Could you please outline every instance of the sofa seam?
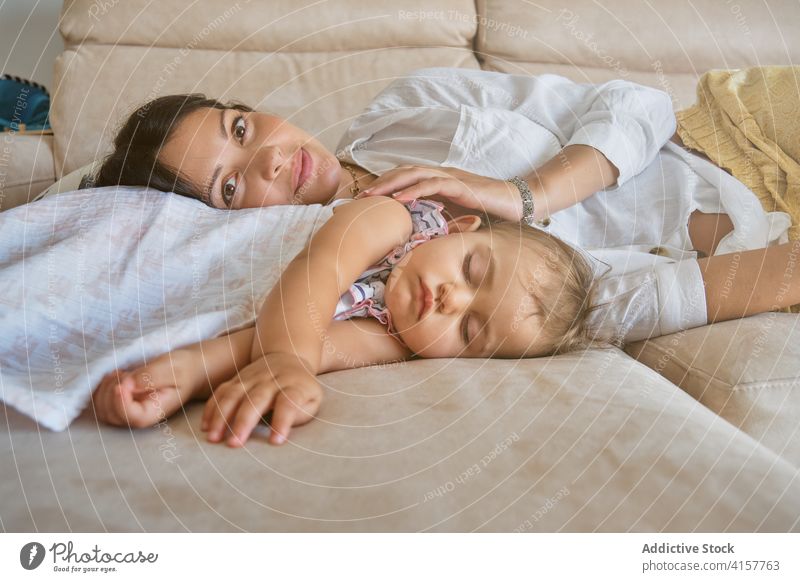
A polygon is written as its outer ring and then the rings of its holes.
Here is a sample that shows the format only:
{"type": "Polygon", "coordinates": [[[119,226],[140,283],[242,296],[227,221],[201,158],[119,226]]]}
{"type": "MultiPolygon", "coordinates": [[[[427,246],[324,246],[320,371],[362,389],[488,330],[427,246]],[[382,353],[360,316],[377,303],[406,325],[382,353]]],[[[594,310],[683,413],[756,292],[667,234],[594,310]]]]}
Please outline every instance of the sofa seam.
{"type": "MultiPolygon", "coordinates": [[[[675,361],[683,367],[683,379],[687,376],[690,370],[702,375],[707,382],[707,386],[713,381],[718,382],[734,390],[735,386],[737,386],[710,374],[704,370],[697,368],[686,362],[681,358],[673,354],[671,356],[669,352],[654,344],[649,344],[651,347],[662,355],[668,355],[672,361],[675,361]]],[[[639,351],[640,356],[644,352],[644,348],[639,351]]],[[[653,367],[652,369],[658,373],[653,367]]],[[[652,367],[648,365],[647,367],[652,367]]]]}
{"type": "MultiPolygon", "coordinates": [[[[286,51],[275,49],[238,49],[202,47],[194,47],[190,50],[237,54],[244,53],[253,53],[267,55],[327,54],[332,53],[352,54],[385,49],[386,47],[375,46],[356,49],[295,50],[286,51]]],[[[76,43],[65,46],[65,51],[69,50],[75,52],[82,47],[119,47],[143,49],[160,49],[178,51],[185,49],[185,47],[162,46],[158,45],[150,46],[118,42],[112,43],[94,42],[76,43]]],[[[410,49],[462,49],[468,52],[477,59],[474,47],[474,37],[461,45],[435,45],[431,44],[419,45],[394,45],[389,48],[410,49]]]]}
{"type": "MultiPolygon", "coordinates": [[[[588,63],[562,63],[554,61],[524,60],[518,59],[501,54],[495,53],[483,53],[488,56],[496,59],[512,63],[524,63],[561,66],[576,66],[583,70],[587,68],[597,70],[606,70],[601,67],[595,66],[588,63]]],[[[695,74],[691,71],[664,71],[664,74],[671,75],[684,75],[691,76],[695,74]]],[[[630,68],[626,69],[629,73],[652,73],[653,69],[643,68],[639,69],[630,68]]]]}
{"type": "MultiPolygon", "coordinates": [[[[705,388],[712,387],[713,383],[716,382],[729,388],[733,392],[738,392],[762,388],[769,388],[783,386],[789,386],[800,383],[800,378],[796,377],[790,377],[775,379],[732,383],[710,374],[704,370],[695,367],[689,364],[678,356],[672,355],[671,360],[678,363],[683,369],[683,376],[684,380],[690,371],[702,376],[706,381],[705,388]]],[[[659,346],[652,345],[653,349],[663,355],[669,355],[668,352],[659,346]]],[[[640,354],[645,350],[641,350],[640,354]]],[[[713,388],[719,390],[721,388],[713,388]]]]}
{"type": "Polygon", "coordinates": [[[747,391],[755,389],[765,389],[789,386],[789,387],[796,386],[800,386],[800,379],[796,378],[792,379],[784,379],[760,381],[754,381],[735,385],[733,388],[735,392],[743,391],[747,391]]]}

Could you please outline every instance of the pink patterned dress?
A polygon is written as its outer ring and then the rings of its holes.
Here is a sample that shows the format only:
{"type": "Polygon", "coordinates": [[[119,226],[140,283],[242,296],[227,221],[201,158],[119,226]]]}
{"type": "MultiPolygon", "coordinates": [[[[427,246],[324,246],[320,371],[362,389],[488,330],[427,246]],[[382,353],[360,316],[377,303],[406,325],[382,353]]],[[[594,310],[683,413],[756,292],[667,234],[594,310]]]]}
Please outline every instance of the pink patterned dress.
{"type": "Polygon", "coordinates": [[[420,199],[406,205],[411,215],[412,223],[412,233],[407,242],[398,246],[380,261],[361,275],[339,299],[334,317],[335,320],[345,320],[355,317],[373,317],[386,326],[390,332],[394,332],[390,314],[385,304],[384,296],[386,282],[394,266],[415,247],[436,237],[448,234],[447,222],[442,213],[443,206],[436,202],[420,199]]]}

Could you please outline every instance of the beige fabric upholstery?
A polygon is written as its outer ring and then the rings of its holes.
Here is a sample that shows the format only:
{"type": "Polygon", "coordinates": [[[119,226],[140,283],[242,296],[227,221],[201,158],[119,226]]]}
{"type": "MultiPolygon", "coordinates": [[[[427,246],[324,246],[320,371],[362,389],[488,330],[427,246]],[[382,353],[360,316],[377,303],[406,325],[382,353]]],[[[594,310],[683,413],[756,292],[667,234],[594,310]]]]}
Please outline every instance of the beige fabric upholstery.
{"type": "Polygon", "coordinates": [[[659,3],[652,2],[633,5],[627,0],[605,0],[600,4],[592,0],[539,0],[532,2],[501,0],[482,0],[477,3],[484,18],[477,38],[476,53],[480,59],[484,55],[515,61],[571,65],[577,68],[605,68],[615,70],[618,78],[624,78],[627,72],[663,70],[665,74],[685,73],[698,74],[713,68],[732,68],[771,64],[795,64],[800,50],[800,40],[795,32],[800,9],[793,0],[775,0],[768,4],[720,2],[715,0],[677,0],[659,3]]]}
{"type": "Polygon", "coordinates": [[[434,10],[461,18],[434,18],[429,0],[407,0],[400,5],[392,0],[372,0],[368,4],[356,1],[340,2],[320,2],[316,0],[271,0],[267,3],[223,0],[207,0],[189,3],[179,0],[161,0],[156,10],[149,2],[113,2],[99,3],[94,0],[74,0],[65,7],[60,29],[66,43],[119,44],[152,47],[211,49],[223,51],[252,51],[266,53],[277,51],[284,53],[354,51],[385,49],[392,45],[418,47],[432,45],[471,48],[476,26],[476,8],[472,0],[436,0],[434,10]]]}
{"type": "Polygon", "coordinates": [[[4,480],[3,500],[21,499],[23,489],[32,506],[2,500],[4,525],[13,529],[191,531],[781,531],[793,529],[800,514],[800,477],[791,465],[702,406],[645,366],[637,364],[617,349],[528,361],[432,360],[325,375],[327,397],[318,420],[296,430],[290,444],[276,449],[259,438],[240,451],[205,443],[198,431],[202,406],[196,404],[164,426],[138,431],[97,426],[87,413],[64,434],[41,432],[29,421],[15,423],[15,448],[19,452],[14,478],[4,480]],[[42,478],[47,466],[53,479],[42,478]]]}
{"type": "Polygon", "coordinates": [[[53,136],[6,132],[0,134],[0,211],[8,209],[31,201],[55,181],[55,172],[53,154],[53,136]]]}
{"type": "Polygon", "coordinates": [[[362,110],[376,94],[398,76],[416,68],[437,65],[478,68],[471,46],[476,26],[474,3],[461,0],[442,2],[442,10],[465,15],[465,19],[428,20],[421,16],[428,4],[423,0],[403,4],[402,10],[388,0],[367,4],[282,1],[263,5],[217,1],[193,3],[190,7],[177,0],[165,0],[143,12],[141,2],[109,3],[104,11],[92,0],[77,0],[66,7],[60,28],[69,47],[56,62],[54,97],[51,118],[56,134],[56,170],[60,177],[104,155],[118,126],[139,105],[159,95],[183,92],[201,92],[222,100],[235,99],[283,117],[311,132],[332,151],[351,118],[362,110]]]}
{"type": "Polygon", "coordinates": [[[772,312],[740,320],[725,322],[628,346],[628,353],[667,378],[714,412],[800,468],[800,340],[800,319],[794,314],[772,312]]]}
{"type": "MultiPolygon", "coordinates": [[[[296,430],[286,447],[272,448],[260,436],[240,451],[206,443],[198,428],[202,405],[196,402],[161,426],[138,431],[96,425],[89,410],[64,433],[49,433],[9,409],[0,421],[0,465],[10,468],[0,486],[0,514],[7,531],[516,531],[800,531],[800,449],[797,428],[800,335],[797,316],[768,314],[628,346],[628,353],[613,349],[528,361],[434,360],[328,374],[321,418],[296,430]]],[[[56,171],[59,176],[104,155],[115,128],[135,106],[157,95],[198,90],[223,99],[236,99],[289,118],[333,148],[352,117],[397,76],[424,66],[478,67],[515,73],[557,73],[587,83],[622,77],[668,90],[677,108],[692,103],[697,76],[709,68],[800,62],[800,40],[792,27],[800,18],[800,5],[786,0],[754,5],[699,0],[664,3],[498,0],[434,0],[362,2],[358,0],[243,2],[217,0],[100,2],[68,1],[60,27],[68,46],[57,62],[52,114],[56,171]]]]}

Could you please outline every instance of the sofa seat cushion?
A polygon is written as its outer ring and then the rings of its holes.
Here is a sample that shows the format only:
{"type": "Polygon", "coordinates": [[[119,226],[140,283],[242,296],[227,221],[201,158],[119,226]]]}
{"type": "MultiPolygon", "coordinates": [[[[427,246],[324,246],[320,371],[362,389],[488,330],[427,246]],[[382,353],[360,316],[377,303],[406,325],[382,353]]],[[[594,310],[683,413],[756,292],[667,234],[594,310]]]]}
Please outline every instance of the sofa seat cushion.
{"type": "Polygon", "coordinates": [[[680,387],[702,404],[800,468],[800,334],[800,315],[771,312],[739,320],[723,322],[655,339],[628,345],[627,352],[680,387]]]}
{"type": "Polygon", "coordinates": [[[425,360],[339,372],[321,376],[326,395],[317,419],[293,431],[286,446],[270,447],[262,431],[239,450],[206,442],[199,426],[203,405],[196,402],[169,421],[143,431],[97,425],[87,412],[63,433],[47,432],[12,412],[2,415],[0,432],[11,442],[0,447],[0,465],[14,467],[14,476],[0,483],[0,509],[5,527],[18,531],[393,531],[791,531],[800,524],[800,476],[795,469],[758,442],[721,419],[659,375],[614,348],[533,360],[425,360]],[[19,503],[24,494],[36,504],[19,503]]]}

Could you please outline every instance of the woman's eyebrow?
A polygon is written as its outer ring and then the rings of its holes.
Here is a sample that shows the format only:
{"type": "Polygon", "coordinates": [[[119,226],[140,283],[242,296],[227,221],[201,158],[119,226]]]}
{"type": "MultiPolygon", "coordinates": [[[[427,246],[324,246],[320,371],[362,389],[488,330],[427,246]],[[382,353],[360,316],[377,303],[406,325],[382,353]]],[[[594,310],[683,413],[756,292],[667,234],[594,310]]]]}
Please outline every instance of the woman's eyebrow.
{"type": "MultiPolygon", "coordinates": [[[[207,200],[212,201],[212,196],[214,188],[222,168],[219,163],[215,168],[210,179],[207,183],[204,190],[204,194],[207,200]]],[[[223,140],[227,140],[228,138],[225,121],[225,109],[219,109],[219,130],[223,140]]]]}

